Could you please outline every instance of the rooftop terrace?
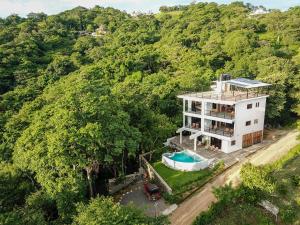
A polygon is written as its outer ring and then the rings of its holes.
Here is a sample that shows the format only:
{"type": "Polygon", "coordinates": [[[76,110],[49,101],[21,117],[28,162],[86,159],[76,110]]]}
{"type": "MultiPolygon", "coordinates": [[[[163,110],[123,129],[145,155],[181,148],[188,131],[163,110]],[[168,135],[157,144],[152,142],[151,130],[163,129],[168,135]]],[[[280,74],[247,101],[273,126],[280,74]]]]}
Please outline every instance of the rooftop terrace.
{"type": "Polygon", "coordinates": [[[263,96],[267,97],[268,95],[264,93],[253,92],[235,91],[230,91],[219,93],[214,92],[216,91],[210,91],[206,92],[196,92],[198,93],[193,92],[182,94],[178,96],[179,98],[192,97],[198,98],[201,99],[209,99],[226,101],[230,101],[235,102],[247,99],[255,98],[259,97],[263,97],[263,96]]]}

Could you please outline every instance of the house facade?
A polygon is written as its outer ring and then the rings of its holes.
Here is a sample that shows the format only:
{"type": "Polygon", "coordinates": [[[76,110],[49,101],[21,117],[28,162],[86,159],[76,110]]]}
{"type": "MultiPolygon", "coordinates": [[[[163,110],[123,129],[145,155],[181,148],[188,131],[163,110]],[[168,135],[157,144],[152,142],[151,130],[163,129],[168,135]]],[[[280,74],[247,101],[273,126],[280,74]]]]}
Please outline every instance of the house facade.
{"type": "Polygon", "coordinates": [[[199,146],[228,153],[262,142],[266,104],[266,100],[268,96],[265,92],[266,87],[270,85],[259,81],[242,78],[232,79],[228,79],[229,75],[222,75],[212,88],[212,91],[196,93],[189,93],[180,95],[177,97],[183,100],[183,126],[176,131],[179,133],[179,144],[188,141],[193,142],[192,150],[196,151],[199,146]]]}

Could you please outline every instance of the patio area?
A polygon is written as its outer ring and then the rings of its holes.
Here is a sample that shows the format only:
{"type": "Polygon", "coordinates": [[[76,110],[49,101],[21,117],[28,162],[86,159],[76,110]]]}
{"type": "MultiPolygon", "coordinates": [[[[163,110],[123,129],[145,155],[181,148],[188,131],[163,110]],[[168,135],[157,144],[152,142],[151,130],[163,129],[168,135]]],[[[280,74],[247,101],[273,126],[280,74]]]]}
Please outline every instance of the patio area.
{"type": "MultiPolygon", "coordinates": [[[[197,154],[198,154],[208,159],[210,159],[214,158],[218,161],[223,160],[225,164],[225,168],[232,165],[251,154],[264,147],[267,143],[268,142],[264,142],[262,143],[256,144],[251,146],[228,154],[221,151],[214,150],[210,150],[206,148],[203,146],[197,145],[197,151],[196,149],[197,154]]],[[[171,146],[179,150],[182,150],[187,149],[193,151],[194,149],[194,141],[189,139],[189,136],[183,136],[182,139],[182,144],[180,144],[179,136],[175,136],[170,142],[171,146]]]]}

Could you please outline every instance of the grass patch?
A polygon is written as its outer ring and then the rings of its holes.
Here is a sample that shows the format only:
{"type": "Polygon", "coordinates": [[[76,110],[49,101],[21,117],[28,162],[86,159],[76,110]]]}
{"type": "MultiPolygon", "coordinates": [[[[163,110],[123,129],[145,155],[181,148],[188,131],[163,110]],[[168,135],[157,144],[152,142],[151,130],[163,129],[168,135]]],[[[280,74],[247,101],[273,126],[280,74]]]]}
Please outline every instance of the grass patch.
{"type": "Polygon", "coordinates": [[[292,161],[296,159],[300,154],[300,144],[291,149],[288,153],[278,160],[273,163],[269,165],[271,169],[275,170],[278,169],[284,168],[287,165],[292,161]]]}
{"type": "Polygon", "coordinates": [[[154,168],[175,192],[177,190],[176,189],[191,183],[195,181],[203,179],[211,175],[212,174],[212,170],[206,169],[198,171],[185,172],[181,171],[177,171],[170,168],[166,166],[161,162],[157,162],[153,164],[154,168]]]}
{"type": "Polygon", "coordinates": [[[193,171],[187,172],[174,170],[166,166],[161,162],[156,162],[152,164],[153,167],[168,184],[172,189],[172,194],[163,193],[165,200],[172,204],[174,203],[178,203],[182,202],[185,198],[195,191],[200,188],[214,176],[224,169],[224,162],[222,161],[216,165],[213,169],[209,169],[209,168],[198,171],[193,171]]]}
{"type": "Polygon", "coordinates": [[[219,213],[216,219],[212,224],[225,225],[231,224],[229,225],[252,224],[264,224],[268,225],[275,224],[273,219],[268,216],[266,211],[261,208],[256,207],[250,204],[246,204],[234,205],[228,205],[226,209],[226,210],[223,211],[219,213]]]}

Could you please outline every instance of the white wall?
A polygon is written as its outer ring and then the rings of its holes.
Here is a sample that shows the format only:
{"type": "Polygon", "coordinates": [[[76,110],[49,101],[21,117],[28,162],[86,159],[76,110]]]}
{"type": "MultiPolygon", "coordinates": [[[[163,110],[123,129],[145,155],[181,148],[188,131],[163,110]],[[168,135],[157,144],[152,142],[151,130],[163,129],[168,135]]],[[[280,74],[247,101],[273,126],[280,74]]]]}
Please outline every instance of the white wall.
{"type": "Polygon", "coordinates": [[[222,141],[222,151],[226,153],[228,153],[242,149],[240,148],[241,147],[237,145],[237,142],[235,145],[231,145],[231,141],[223,140],[222,141]]]}
{"type": "MultiPolygon", "coordinates": [[[[266,97],[262,97],[255,99],[249,99],[240,101],[235,104],[235,110],[234,131],[234,135],[231,139],[236,141],[236,145],[231,145],[231,141],[222,139],[222,152],[229,153],[237,150],[242,149],[242,143],[243,135],[246,134],[251,133],[262,130],[263,131],[264,126],[264,122],[266,102],[266,97]],[[250,126],[246,126],[246,121],[250,121],[248,120],[252,121],[250,126]],[[247,110],[247,104],[252,104],[252,108],[247,110]],[[254,119],[258,119],[258,123],[254,124],[254,119]],[[255,107],[257,102],[259,102],[259,107],[255,107]]],[[[201,101],[202,105],[202,115],[196,115],[201,118],[201,129],[203,133],[204,127],[209,126],[210,122],[206,118],[204,121],[205,116],[204,113],[206,109],[212,105],[205,101],[201,101]]],[[[192,100],[188,99],[188,108],[191,109],[191,101],[192,100]]],[[[189,123],[192,123],[189,116],[187,119],[189,123]]]]}
{"type": "Polygon", "coordinates": [[[243,135],[251,133],[262,130],[263,132],[264,124],[265,111],[266,103],[266,97],[262,97],[257,99],[252,99],[239,102],[235,105],[235,119],[234,138],[232,139],[236,140],[236,147],[232,146],[229,149],[230,152],[234,149],[238,150],[242,148],[242,143],[243,135]],[[251,125],[250,126],[246,126],[246,121],[251,121],[251,125]],[[251,109],[247,109],[247,105],[252,103],[252,107],[251,109]],[[258,119],[258,123],[254,124],[254,119],[258,119]],[[255,107],[257,102],[259,102],[259,107],[255,107]]]}

